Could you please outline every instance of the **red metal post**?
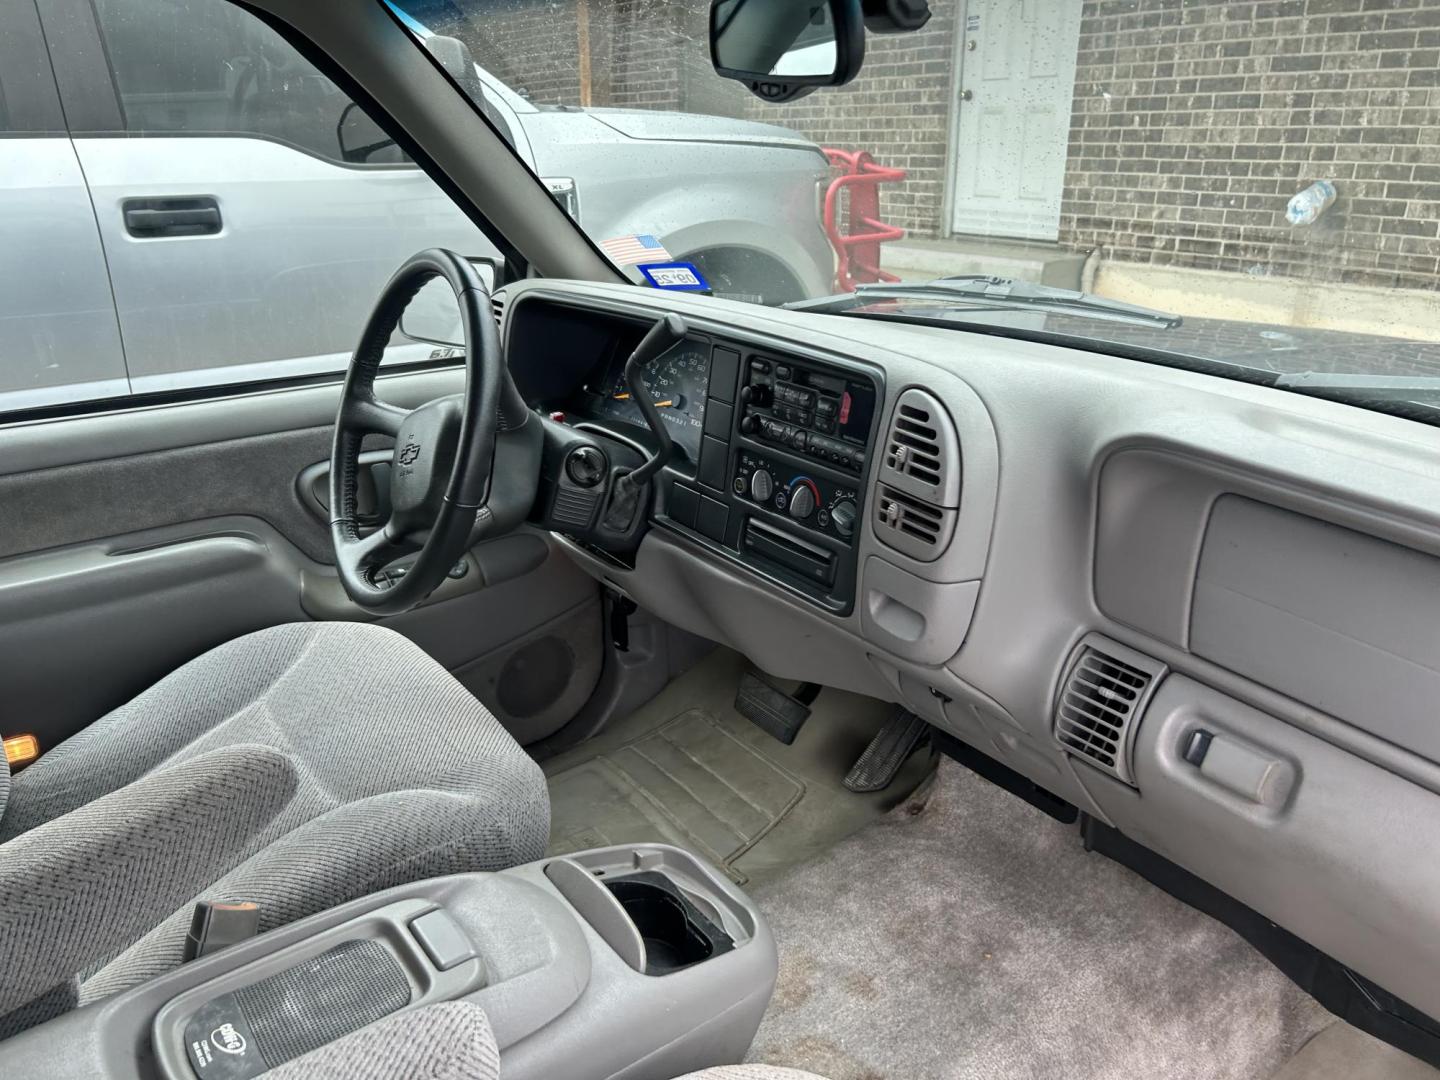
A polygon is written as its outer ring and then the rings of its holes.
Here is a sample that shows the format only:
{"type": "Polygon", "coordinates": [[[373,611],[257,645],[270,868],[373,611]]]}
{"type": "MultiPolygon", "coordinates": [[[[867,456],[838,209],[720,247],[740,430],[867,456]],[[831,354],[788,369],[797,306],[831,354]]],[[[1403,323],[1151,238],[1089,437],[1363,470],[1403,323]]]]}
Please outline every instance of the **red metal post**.
{"type": "Polygon", "coordinates": [[[905,230],[881,221],[879,205],[879,184],[905,180],[907,170],[880,166],[867,151],[850,152],[826,147],[824,152],[833,167],[844,171],[831,182],[824,198],[823,225],[837,256],[836,289],[842,292],[854,291],[856,284],[900,280],[880,268],[880,244],[904,237],[905,230]],[[845,228],[841,228],[842,195],[845,206],[845,228]]]}

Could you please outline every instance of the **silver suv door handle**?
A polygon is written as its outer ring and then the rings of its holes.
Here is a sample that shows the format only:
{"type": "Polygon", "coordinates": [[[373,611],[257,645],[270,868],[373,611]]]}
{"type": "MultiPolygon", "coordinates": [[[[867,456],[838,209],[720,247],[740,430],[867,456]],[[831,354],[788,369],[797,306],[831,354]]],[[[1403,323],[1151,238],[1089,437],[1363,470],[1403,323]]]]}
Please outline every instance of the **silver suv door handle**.
{"type": "Polygon", "coordinates": [[[127,232],[137,238],[215,235],[221,231],[222,219],[216,198],[209,196],[190,197],[155,197],[128,199],[122,203],[122,213],[127,232]]]}

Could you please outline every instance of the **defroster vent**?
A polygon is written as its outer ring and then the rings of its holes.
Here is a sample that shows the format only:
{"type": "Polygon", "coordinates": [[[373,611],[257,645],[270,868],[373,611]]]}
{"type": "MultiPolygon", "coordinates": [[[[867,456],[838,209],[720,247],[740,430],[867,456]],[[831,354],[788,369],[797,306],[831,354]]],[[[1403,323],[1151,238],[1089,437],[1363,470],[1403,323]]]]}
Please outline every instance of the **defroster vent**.
{"type": "Polygon", "coordinates": [[[1055,737],[1063,747],[1130,785],[1134,784],[1130,761],[1130,749],[1141,713],[1156,682],[1165,669],[1161,663],[1093,634],[1087,637],[1062,686],[1055,716],[1055,737]]]}

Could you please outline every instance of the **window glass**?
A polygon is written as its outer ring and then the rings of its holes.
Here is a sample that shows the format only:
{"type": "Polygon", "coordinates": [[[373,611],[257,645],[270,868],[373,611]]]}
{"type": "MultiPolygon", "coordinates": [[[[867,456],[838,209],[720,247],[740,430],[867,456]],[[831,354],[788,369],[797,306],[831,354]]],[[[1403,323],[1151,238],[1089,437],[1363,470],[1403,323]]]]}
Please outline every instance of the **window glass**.
{"type": "Polygon", "coordinates": [[[272,139],[323,157],[352,164],[397,164],[408,160],[401,150],[331,81],[270,28],[249,13],[221,0],[94,0],[121,108],[125,133],[147,135],[239,134],[272,139]]]}
{"type": "MultiPolygon", "coordinates": [[[[440,246],[471,258],[496,259],[499,251],[424,171],[407,161],[380,127],[333,82],[260,18],[227,0],[92,0],[97,20],[71,18],[71,4],[40,8],[54,74],[44,70],[57,112],[56,87],[77,127],[65,138],[0,140],[8,155],[0,174],[0,281],[18,283],[0,291],[0,413],[118,397],[234,386],[343,372],[377,296],[397,267],[418,250],[440,246]]],[[[13,30],[13,0],[0,0],[0,75],[7,105],[16,106],[13,30]]],[[[448,357],[431,346],[396,340],[385,361],[402,364],[448,357]]]]}
{"type": "Polygon", "coordinates": [[[0,0],[0,135],[31,134],[63,134],[63,125],[53,79],[41,44],[42,40],[33,7],[22,5],[13,0],[0,0]]]}
{"type": "MultiPolygon", "coordinates": [[[[578,223],[631,281],[643,283],[642,264],[691,263],[716,295],[768,304],[799,303],[836,316],[898,319],[1040,338],[1354,402],[1440,423],[1440,0],[932,0],[864,5],[864,59],[845,86],[815,89],[722,79],[711,64],[711,0],[373,0],[399,12],[419,49],[440,36],[464,43],[479,66],[523,94],[538,114],[525,128],[538,174],[567,177],[578,223]],[[903,10],[910,32],[876,33],[876,22],[903,10]]],[[[715,21],[759,16],[753,55],[826,72],[827,5],[809,0],[722,2],[715,21]]]]}

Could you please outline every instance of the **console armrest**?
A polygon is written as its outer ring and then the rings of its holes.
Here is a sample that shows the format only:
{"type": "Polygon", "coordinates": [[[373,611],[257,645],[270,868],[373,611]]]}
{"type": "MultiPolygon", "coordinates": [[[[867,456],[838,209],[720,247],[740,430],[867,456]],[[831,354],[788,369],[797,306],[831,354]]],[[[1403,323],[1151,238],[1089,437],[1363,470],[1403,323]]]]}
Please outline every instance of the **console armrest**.
{"type": "Polygon", "coordinates": [[[484,1009],[468,1001],[439,1003],[389,1017],[262,1074],[263,1080],[395,1080],[398,1076],[413,1080],[444,1080],[460,1076],[472,1080],[497,1080],[499,1073],[499,1052],[484,1009]]]}

